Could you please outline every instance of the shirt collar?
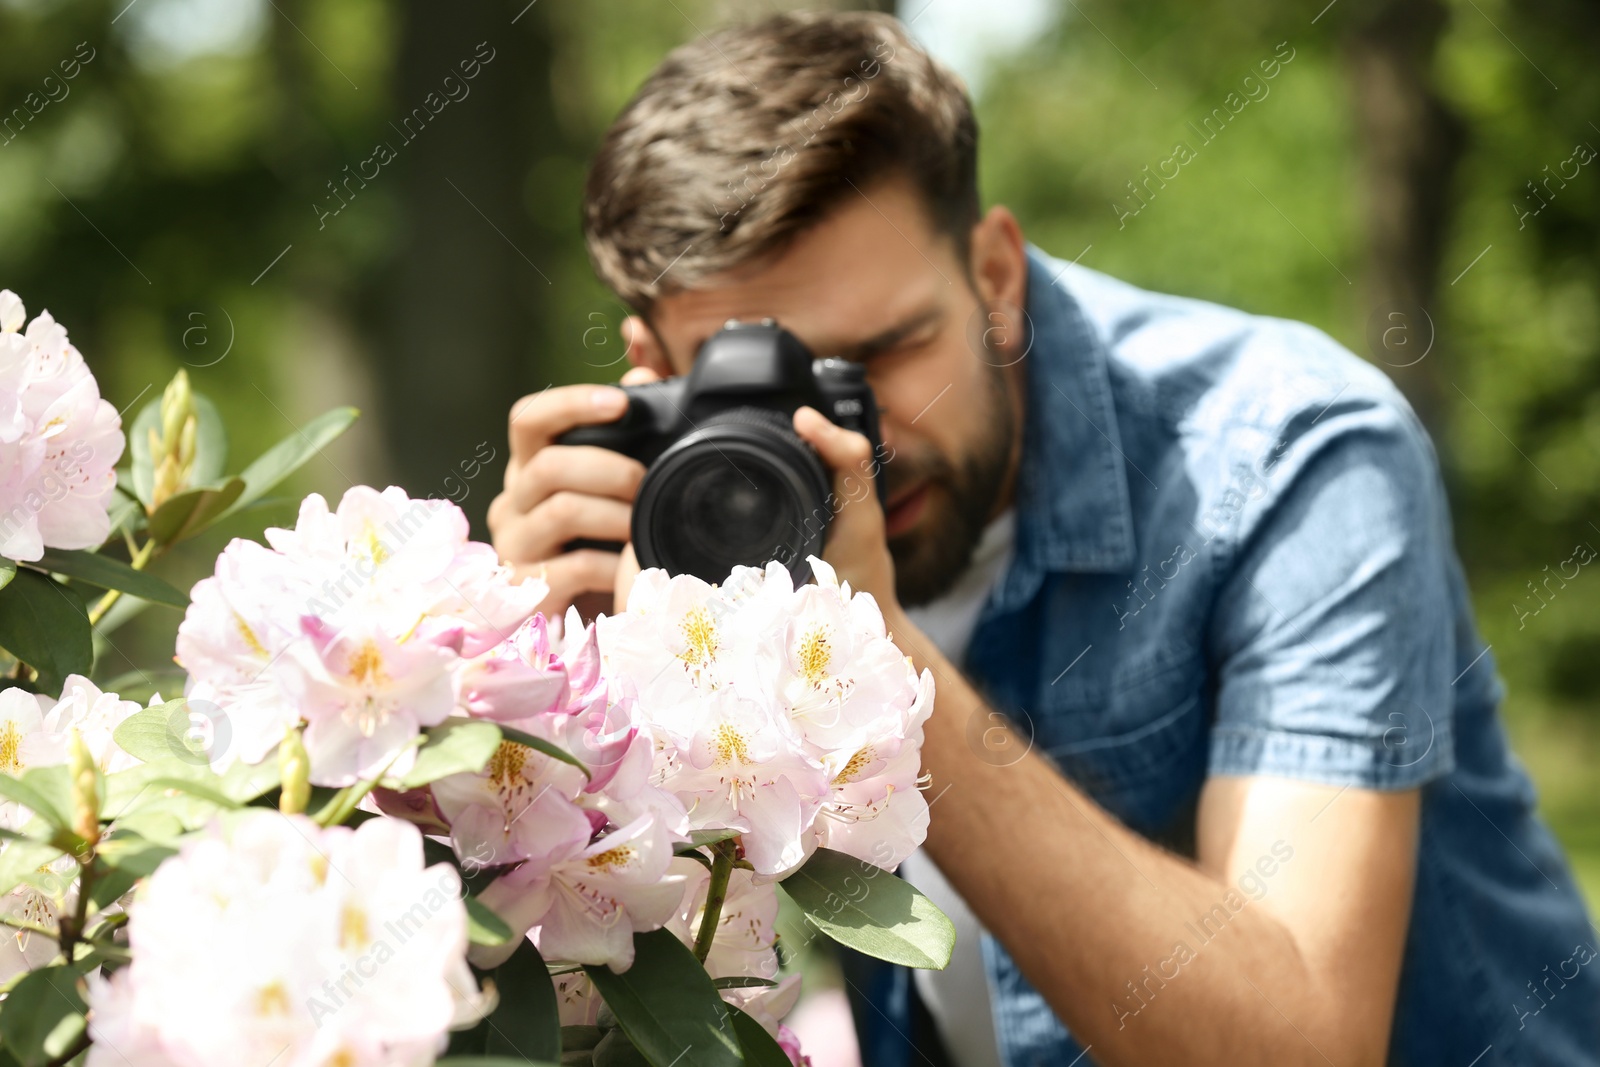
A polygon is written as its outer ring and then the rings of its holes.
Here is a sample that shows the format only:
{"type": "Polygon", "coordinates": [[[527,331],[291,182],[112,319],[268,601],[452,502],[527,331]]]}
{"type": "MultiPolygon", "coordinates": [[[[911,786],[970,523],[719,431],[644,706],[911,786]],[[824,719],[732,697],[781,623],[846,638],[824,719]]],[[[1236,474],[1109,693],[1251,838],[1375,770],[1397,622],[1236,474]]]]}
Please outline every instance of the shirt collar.
{"type": "Polygon", "coordinates": [[[1017,483],[1016,561],[999,591],[1000,606],[1016,606],[1032,595],[1046,571],[1114,572],[1131,568],[1135,551],[1130,497],[1117,417],[1112,397],[1106,345],[1060,280],[1066,266],[1029,244],[1026,310],[1030,342],[1025,354],[1027,397],[1022,458],[1017,483]]]}

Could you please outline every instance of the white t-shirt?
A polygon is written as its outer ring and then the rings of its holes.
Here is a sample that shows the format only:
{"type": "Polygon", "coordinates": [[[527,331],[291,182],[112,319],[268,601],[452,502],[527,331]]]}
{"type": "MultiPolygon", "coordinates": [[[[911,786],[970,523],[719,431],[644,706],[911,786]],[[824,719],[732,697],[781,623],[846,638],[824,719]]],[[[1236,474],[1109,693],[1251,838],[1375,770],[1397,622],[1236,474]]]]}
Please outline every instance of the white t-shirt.
{"type": "MultiPolygon", "coordinates": [[[[1000,1067],[981,944],[982,925],[928,857],[918,851],[906,860],[902,874],[949,917],[956,928],[956,943],[950,964],[944,971],[913,970],[917,991],[932,1015],[956,1067],[1000,1067]]],[[[935,643],[952,663],[961,663],[979,615],[993,586],[1001,579],[1012,555],[1014,536],[1014,511],[1010,508],[986,526],[969,567],[946,594],[924,606],[905,609],[912,622],[935,643]]],[[[936,781],[931,787],[935,799],[941,786],[936,781]]]]}

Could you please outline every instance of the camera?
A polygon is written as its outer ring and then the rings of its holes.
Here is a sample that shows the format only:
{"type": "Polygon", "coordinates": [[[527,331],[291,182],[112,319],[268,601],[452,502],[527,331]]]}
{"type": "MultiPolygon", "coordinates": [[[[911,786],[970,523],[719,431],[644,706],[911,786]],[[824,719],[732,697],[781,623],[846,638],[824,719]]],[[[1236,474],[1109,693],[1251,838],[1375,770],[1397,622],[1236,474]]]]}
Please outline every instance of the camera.
{"type": "MultiPolygon", "coordinates": [[[[625,415],[612,423],[574,428],[557,438],[560,444],[601,446],[639,459],[647,468],[632,508],[631,537],[639,564],[720,584],[735,565],[762,566],[774,558],[786,564],[798,584],[810,578],[807,556],[820,554],[834,508],[831,476],[813,448],[792,430],[793,412],[809,404],[836,424],[867,436],[876,458],[883,458],[876,401],[860,364],[834,358],[817,359],[798,338],[769,319],[756,323],[731,321],[704,342],[688,375],[622,389],[629,396],[625,415]]],[[[872,473],[881,506],[885,492],[875,466],[872,473]]]]}

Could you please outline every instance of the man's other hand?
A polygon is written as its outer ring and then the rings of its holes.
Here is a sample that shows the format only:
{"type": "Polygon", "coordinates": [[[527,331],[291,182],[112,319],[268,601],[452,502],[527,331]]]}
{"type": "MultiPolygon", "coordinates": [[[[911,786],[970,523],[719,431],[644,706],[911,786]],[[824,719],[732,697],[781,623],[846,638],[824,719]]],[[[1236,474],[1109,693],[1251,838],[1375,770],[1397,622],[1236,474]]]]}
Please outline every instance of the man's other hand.
{"type": "Polygon", "coordinates": [[[878,471],[870,441],[863,435],[839,426],[808,405],[796,410],[793,421],[795,432],[814,447],[832,475],[832,520],[827,531],[822,558],[834,568],[840,581],[848,581],[853,590],[868,592],[875,598],[891,629],[895,629],[901,612],[896,594],[894,566],[887,544],[884,514],[876,493],[875,481],[878,471]]]}

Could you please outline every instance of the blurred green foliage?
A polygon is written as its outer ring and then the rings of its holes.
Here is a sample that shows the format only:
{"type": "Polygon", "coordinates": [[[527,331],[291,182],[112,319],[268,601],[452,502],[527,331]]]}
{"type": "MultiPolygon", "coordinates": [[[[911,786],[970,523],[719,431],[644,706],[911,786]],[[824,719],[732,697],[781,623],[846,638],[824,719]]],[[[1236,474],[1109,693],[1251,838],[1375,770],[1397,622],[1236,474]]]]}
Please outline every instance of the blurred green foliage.
{"type": "MultiPolygon", "coordinates": [[[[183,365],[223,412],[238,455],[252,455],[330,404],[354,403],[368,414],[291,488],[337,494],[350,483],[398,481],[416,494],[458,497],[476,522],[498,486],[506,412],[517,395],[555,383],[617,376],[622,308],[593,281],[577,233],[585,161],[606,124],[666,49],[728,19],[759,17],[787,0],[550,0],[448,5],[409,0],[0,0],[0,283],[65,321],[114,404],[129,405],[183,365]],[[411,144],[394,127],[482,40],[497,56],[411,144]],[[345,176],[387,139],[398,159],[348,191],[348,206],[318,222],[345,176]],[[500,450],[496,465],[466,479],[459,465],[480,439],[500,450]],[[69,81],[63,72],[82,46],[94,54],[69,81]]],[[[1579,541],[1600,542],[1600,160],[1536,198],[1530,188],[1600,137],[1600,10],[1573,0],[1339,0],[1335,3],[1060,1],[1053,25],[990,69],[980,101],[984,200],[1013,207],[1031,239],[1051,252],[1146,286],[1311,322],[1370,359],[1386,302],[1373,250],[1386,218],[1369,169],[1382,148],[1358,106],[1387,25],[1424,26],[1404,62],[1460,133],[1446,181],[1416,188],[1443,228],[1425,242],[1438,260],[1407,268],[1421,283],[1431,348],[1401,383],[1437,399],[1427,412],[1449,483],[1482,628],[1509,686],[1506,720],[1593,900],[1600,900],[1600,792],[1593,788],[1600,724],[1591,707],[1600,659],[1600,579],[1586,571],[1560,587],[1543,584],[1579,541]],[[1193,150],[1174,176],[1131,191],[1182,142],[1193,150]],[[1208,139],[1197,130],[1214,108],[1229,108],[1227,125],[1208,139]]],[[[130,659],[151,660],[170,650],[169,621],[118,635],[130,659]]],[[[233,522],[203,546],[293,518],[289,502],[233,522]]],[[[204,551],[166,569],[180,586],[204,573],[204,551]]]]}

